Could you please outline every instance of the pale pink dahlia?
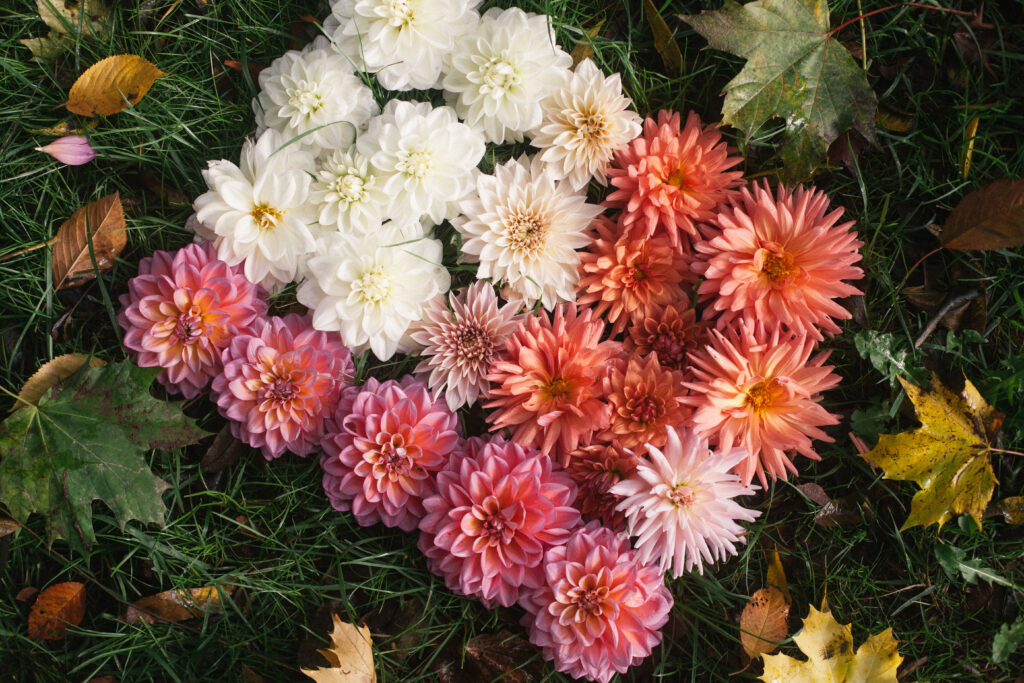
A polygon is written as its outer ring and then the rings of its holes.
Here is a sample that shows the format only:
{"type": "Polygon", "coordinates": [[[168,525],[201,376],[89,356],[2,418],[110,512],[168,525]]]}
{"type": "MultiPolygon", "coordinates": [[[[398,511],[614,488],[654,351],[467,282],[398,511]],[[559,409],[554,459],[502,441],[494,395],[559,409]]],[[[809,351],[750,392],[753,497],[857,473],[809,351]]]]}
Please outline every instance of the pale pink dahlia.
{"type": "Polygon", "coordinates": [[[603,396],[602,383],[609,361],[620,352],[621,344],[613,341],[600,341],[605,323],[587,310],[579,315],[574,304],[556,306],[552,320],[545,313],[525,318],[507,340],[503,355],[493,363],[493,371],[486,377],[492,383],[491,400],[483,406],[494,411],[488,415],[492,431],[509,427],[516,443],[536,448],[566,464],[570,453],[580,445],[588,445],[593,433],[608,426],[610,408],[603,396]]]}
{"type": "Polygon", "coordinates": [[[706,441],[689,430],[681,434],[669,427],[665,448],[648,447],[648,459],[639,459],[634,476],[613,486],[611,492],[624,498],[617,508],[625,512],[630,535],[636,537],[635,545],[640,563],[657,564],[661,572],[670,571],[675,578],[695,567],[703,574],[703,562],[711,563],[736,554],[736,545],[745,543],[745,531],[736,520],[752,522],[761,512],[744,508],[731,499],[737,496],[753,494],[757,488],[742,484],[737,476],[729,471],[747,455],[741,448],[716,453],[708,450],[706,441]]]}
{"type": "Polygon", "coordinates": [[[434,475],[445,466],[451,453],[459,447],[458,418],[443,401],[435,401],[424,384],[407,375],[400,381],[390,380],[380,383],[371,376],[354,399],[347,415],[335,418],[340,427],[337,433],[326,435],[322,442],[324,452],[320,462],[324,471],[323,486],[334,508],[341,511],[351,510],[358,523],[366,527],[377,522],[406,531],[414,530],[424,514],[423,500],[436,492],[434,475]]]}
{"type": "Polygon", "coordinates": [[[240,267],[231,267],[216,258],[216,252],[209,243],[189,245],[175,252],[157,251],[139,262],[139,275],[128,283],[128,293],[120,296],[121,310],[117,318],[125,333],[123,342],[125,347],[134,352],[134,362],[141,367],[161,367],[165,370],[156,378],[170,391],[192,399],[222,370],[221,352],[237,334],[251,334],[254,324],[266,313],[265,292],[245,278],[240,267]]]}
{"type": "Polygon", "coordinates": [[[698,326],[694,309],[684,300],[661,307],[654,308],[648,317],[634,323],[629,329],[623,345],[625,352],[643,357],[653,352],[657,354],[661,366],[683,371],[687,367],[686,358],[687,352],[694,349],[697,345],[702,333],[702,326],[698,326]]]}
{"type": "Polygon", "coordinates": [[[565,542],[579,522],[579,512],[572,506],[577,490],[570,477],[539,452],[494,437],[475,453],[467,452],[464,457],[452,459],[451,466],[437,475],[437,493],[423,501],[426,513],[420,523],[419,549],[427,556],[431,569],[444,578],[449,589],[465,595],[478,597],[489,607],[496,605],[511,606],[519,599],[521,592],[539,587],[543,580],[542,560],[546,549],[565,542]]]}
{"type": "Polygon", "coordinates": [[[230,420],[232,432],[239,440],[261,450],[268,461],[279,456],[286,450],[304,456],[317,449],[324,430],[324,419],[333,412],[343,391],[352,384],[355,372],[350,352],[337,333],[327,333],[314,329],[309,316],[290,314],[269,319],[252,333],[235,336],[221,355],[225,370],[214,379],[212,387],[221,414],[230,420]]]}
{"type": "Polygon", "coordinates": [[[689,355],[693,380],[685,384],[692,392],[682,400],[695,408],[691,421],[695,432],[714,443],[720,451],[727,452],[737,445],[749,451],[747,457],[736,465],[736,471],[745,485],[756,475],[765,487],[769,478],[787,479],[787,472],[798,473],[787,452],[795,451],[815,460],[820,459],[811,444],[811,439],[834,441],[818,427],[837,424],[837,417],[829,413],[820,405],[821,393],[837,385],[840,379],[825,362],[829,353],[823,352],[811,357],[815,342],[809,335],[781,331],[777,326],[769,333],[761,323],[747,320],[737,328],[711,331],[709,345],[689,355]]]}
{"type": "Polygon", "coordinates": [[[415,371],[418,376],[427,376],[427,383],[437,396],[443,391],[449,406],[453,411],[465,405],[473,405],[479,397],[487,398],[489,384],[486,377],[496,356],[504,346],[506,339],[519,322],[518,304],[506,304],[500,307],[492,286],[488,282],[480,280],[450,298],[450,310],[443,297],[437,297],[425,306],[422,320],[410,327],[410,335],[414,341],[426,347],[421,353],[426,359],[419,364],[415,371]]]}
{"type": "Polygon", "coordinates": [[[522,600],[528,612],[522,623],[530,629],[530,641],[541,647],[545,659],[553,660],[555,669],[575,677],[606,683],[617,673],[623,673],[646,658],[662,640],[661,627],[667,622],[673,603],[671,594],[664,584],[663,573],[652,567],[641,567],[625,536],[592,522],[574,533],[568,543],[549,549],[545,558],[544,584],[522,600]]]}
{"type": "Polygon", "coordinates": [[[611,406],[611,417],[609,426],[599,437],[605,441],[617,440],[624,448],[637,448],[646,444],[660,447],[665,443],[667,426],[678,427],[687,420],[691,411],[681,400],[686,393],[681,372],[660,366],[657,353],[652,353],[641,359],[620,357],[612,363],[604,381],[604,393],[611,406]]]}
{"type": "Polygon", "coordinates": [[[821,329],[832,336],[840,331],[833,319],[849,319],[852,314],[834,300],[861,292],[843,281],[863,278],[863,270],[853,265],[861,259],[859,248],[864,245],[850,229],[854,222],[836,224],[843,212],[842,207],[827,214],[829,199],[823,192],[798,186],[792,193],[781,185],[774,197],[765,183],[742,191],[729,205],[722,207],[715,221],[720,229],[707,239],[695,244],[696,256],[692,268],[706,278],[698,290],[702,301],[706,301],[705,318],[716,317],[719,329],[741,316],[779,323],[798,332],[805,332],[822,341],[821,329]]]}
{"type": "Polygon", "coordinates": [[[575,505],[580,511],[584,520],[589,521],[595,520],[615,530],[626,530],[625,518],[622,512],[614,509],[621,499],[608,491],[617,483],[631,476],[635,472],[637,457],[630,451],[623,448],[616,442],[606,444],[597,444],[578,449],[573,452],[566,470],[578,487],[578,491],[575,505]]]}
{"type": "Polygon", "coordinates": [[[678,112],[660,111],[656,122],[650,117],[645,120],[643,135],[633,140],[628,147],[617,152],[608,174],[611,183],[616,189],[606,199],[606,205],[623,209],[623,223],[634,236],[651,236],[663,230],[675,249],[685,248],[680,232],[699,238],[696,223],[712,219],[717,204],[729,197],[735,188],[742,184],[742,172],[726,170],[743,161],[740,156],[729,156],[729,148],[715,125],[704,127],[696,113],[690,111],[683,129],[678,112]]]}

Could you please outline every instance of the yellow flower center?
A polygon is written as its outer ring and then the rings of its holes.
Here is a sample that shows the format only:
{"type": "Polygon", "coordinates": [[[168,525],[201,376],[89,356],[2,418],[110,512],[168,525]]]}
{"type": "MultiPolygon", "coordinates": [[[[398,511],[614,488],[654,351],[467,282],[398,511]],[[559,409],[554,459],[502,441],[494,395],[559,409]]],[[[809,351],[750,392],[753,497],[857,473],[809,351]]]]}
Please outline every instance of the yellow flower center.
{"type": "Polygon", "coordinates": [[[375,266],[362,274],[352,285],[353,291],[358,294],[367,302],[378,304],[387,300],[392,293],[393,285],[391,279],[381,266],[375,266]]]}
{"type": "Polygon", "coordinates": [[[668,497],[672,504],[678,508],[685,508],[690,506],[695,502],[696,496],[696,491],[684,482],[675,485],[672,490],[668,493],[668,497]]]}
{"type": "Polygon", "coordinates": [[[417,178],[422,178],[428,174],[432,168],[432,162],[431,153],[424,151],[408,152],[396,165],[396,169],[405,175],[417,178]]]}
{"type": "Polygon", "coordinates": [[[249,214],[261,230],[273,229],[281,219],[285,212],[271,207],[266,204],[262,203],[256,205],[249,214]]]}
{"type": "Polygon", "coordinates": [[[792,257],[784,253],[766,253],[764,257],[761,273],[773,282],[781,282],[786,280],[792,275],[793,267],[793,261],[792,257]]]}
{"type": "Polygon", "coordinates": [[[779,397],[781,390],[780,384],[777,379],[763,380],[755,384],[746,391],[745,406],[758,414],[762,414],[771,408],[779,397]]]}
{"type": "Polygon", "coordinates": [[[505,220],[506,232],[510,248],[517,254],[529,258],[535,257],[541,250],[545,242],[547,230],[546,222],[541,216],[531,213],[516,211],[505,220]]]}
{"type": "Polygon", "coordinates": [[[675,169],[665,180],[664,183],[675,187],[679,189],[682,189],[687,177],[685,170],[680,166],[675,169]]]}
{"type": "Polygon", "coordinates": [[[569,397],[571,390],[571,385],[567,380],[560,378],[556,378],[548,382],[543,389],[544,394],[551,400],[563,400],[569,397]]]}

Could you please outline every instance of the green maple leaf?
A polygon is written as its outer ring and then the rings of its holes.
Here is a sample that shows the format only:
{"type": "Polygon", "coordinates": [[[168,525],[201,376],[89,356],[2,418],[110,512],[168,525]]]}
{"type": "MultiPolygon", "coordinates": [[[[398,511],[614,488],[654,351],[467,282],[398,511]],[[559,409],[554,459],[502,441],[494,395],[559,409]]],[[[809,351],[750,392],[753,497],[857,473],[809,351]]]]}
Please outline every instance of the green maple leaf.
{"type": "Polygon", "coordinates": [[[92,501],[101,499],[113,512],[121,527],[130,519],[162,524],[166,510],[161,493],[170,486],[151,472],[144,458],[147,448],[171,448],[196,442],[205,433],[181,412],[180,406],[153,398],[147,390],[160,369],[141,369],[126,361],[96,368],[86,365],[68,379],[50,389],[35,405],[23,405],[0,425],[0,499],[16,520],[24,523],[33,511],[48,517],[48,539],[63,538],[75,545],[96,541],[92,523],[92,501]]]}
{"type": "Polygon", "coordinates": [[[748,59],[743,69],[727,86],[722,121],[744,131],[749,139],[769,118],[778,117],[787,124],[781,153],[787,174],[794,179],[806,179],[825,156],[831,142],[848,129],[854,128],[870,141],[875,142],[874,121],[877,102],[864,74],[844,47],[829,35],[828,3],[824,0],[758,0],[742,6],[733,0],[726,0],[723,9],[680,17],[708,40],[709,46],[748,59]]]}

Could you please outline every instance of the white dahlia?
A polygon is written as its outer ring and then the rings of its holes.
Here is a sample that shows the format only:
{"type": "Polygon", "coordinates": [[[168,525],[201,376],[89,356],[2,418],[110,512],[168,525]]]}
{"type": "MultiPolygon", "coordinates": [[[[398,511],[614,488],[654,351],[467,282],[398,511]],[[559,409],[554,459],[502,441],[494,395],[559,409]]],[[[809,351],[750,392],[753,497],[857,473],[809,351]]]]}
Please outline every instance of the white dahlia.
{"type": "Polygon", "coordinates": [[[380,84],[390,90],[430,89],[438,86],[444,58],[451,53],[457,38],[475,28],[479,16],[475,9],[480,0],[336,0],[333,4],[333,11],[324,28],[333,39],[336,49],[345,55],[361,70],[376,73],[380,84]]]}
{"type": "Polygon", "coordinates": [[[607,182],[605,170],[617,150],[622,149],[641,132],[642,119],[631,107],[631,100],[623,95],[619,73],[606,77],[589,58],[576,65],[574,72],[562,72],[560,84],[556,86],[542,104],[544,119],[534,133],[531,144],[542,149],[540,156],[556,179],[567,179],[574,189],[583,189],[594,176],[604,186],[607,182]]]}
{"type": "Polygon", "coordinates": [[[314,203],[319,223],[325,227],[335,227],[343,232],[366,233],[379,227],[384,218],[389,202],[388,196],[384,190],[382,178],[370,169],[368,160],[358,152],[339,150],[322,160],[310,191],[310,201],[314,203]]]}
{"type": "Polygon", "coordinates": [[[387,215],[401,224],[427,216],[434,225],[451,216],[454,202],[464,197],[471,188],[473,172],[483,155],[485,147],[483,138],[478,132],[459,122],[454,110],[445,106],[434,108],[428,103],[391,100],[385,107],[381,115],[372,119],[366,132],[361,134],[357,142],[357,150],[368,159],[373,170],[382,177],[383,189],[392,200],[387,215]]]}
{"type": "Polygon", "coordinates": [[[320,330],[340,332],[345,343],[355,354],[370,348],[379,360],[387,360],[397,352],[407,352],[415,346],[408,333],[409,325],[421,318],[424,305],[432,298],[447,291],[450,284],[449,272],[441,263],[442,246],[439,241],[424,237],[411,241],[393,242],[388,231],[363,236],[334,233],[321,240],[319,253],[308,260],[307,266],[310,277],[299,286],[297,293],[298,300],[313,311],[313,326],[320,330]]]}
{"type": "Polygon", "coordinates": [[[604,209],[586,202],[585,194],[571,189],[568,183],[557,181],[547,172],[538,157],[531,159],[524,156],[496,167],[494,175],[478,175],[475,191],[459,204],[462,214],[452,222],[463,238],[462,248],[464,261],[479,262],[478,277],[504,283],[503,297],[530,307],[538,300],[550,311],[558,301],[574,301],[580,259],[576,250],[589,245],[588,226],[604,209]]]}
{"type": "Polygon", "coordinates": [[[294,144],[282,148],[284,141],[276,130],[267,130],[256,141],[246,140],[242,147],[238,166],[226,160],[210,161],[208,169],[202,172],[209,191],[199,196],[193,205],[198,223],[206,225],[201,234],[213,238],[219,258],[232,266],[244,261],[244,273],[249,280],[273,291],[295,278],[303,257],[315,248],[314,236],[309,225],[314,218],[309,210],[310,173],[314,167],[313,157],[294,144]]]}
{"type": "Polygon", "coordinates": [[[463,36],[456,42],[443,82],[446,98],[466,123],[483,131],[488,142],[522,141],[524,133],[538,126],[542,119],[541,101],[550,94],[571,64],[571,57],[558,47],[548,16],[527,13],[517,8],[506,9],[492,8],[483,15],[477,29],[463,36]]]}
{"type": "Polygon", "coordinates": [[[262,129],[273,129],[279,132],[286,141],[303,134],[302,142],[318,148],[337,149],[350,147],[358,128],[378,111],[370,89],[355,75],[350,61],[327,46],[303,52],[291,50],[274,61],[271,66],[260,73],[259,80],[261,91],[253,103],[257,125],[262,129]]]}

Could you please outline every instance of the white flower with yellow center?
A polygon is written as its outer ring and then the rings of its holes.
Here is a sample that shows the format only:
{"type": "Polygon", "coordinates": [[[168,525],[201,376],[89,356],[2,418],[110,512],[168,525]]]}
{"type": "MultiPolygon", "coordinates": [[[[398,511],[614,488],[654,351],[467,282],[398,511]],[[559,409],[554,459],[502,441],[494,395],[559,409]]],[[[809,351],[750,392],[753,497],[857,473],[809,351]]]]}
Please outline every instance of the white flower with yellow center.
{"type": "MultiPolygon", "coordinates": [[[[314,327],[327,331],[339,331],[345,343],[355,354],[369,348],[379,360],[387,360],[397,352],[409,352],[415,345],[408,333],[410,324],[421,319],[424,306],[434,297],[448,291],[450,284],[449,272],[441,263],[442,246],[439,241],[425,237],[409,240],[395,240],[394,235],[402,230],[385,230],[362,236],[335,233],[322,238],[318,254],[308,260],[307,266],[310,277],[300,285],[297,294],[298,301],[312,310],[314,327]]],[[[410,232],[419,231],[415,226],[410,232]]]]}
{"type": "Polygon", "coordinates": [[[616,150],[622,149],[641,132],[642,119],[631,107],[632,101],[623,95],[619,73],[606,77],[590,59],[578,63],[573,73],[563,72],[561,84],[554,88],[542,104],[544,115],[543,121],[535,132],[531,144],[542,149],[541,158],[555,178],[568,180],[575,189],[582,189],[595,177],[603,186],[607,183],[605,171],[616,150]]]}
{"type": "Polygon", "coordinates": [[[308,207],[310,172],[315,168],[312,156],[295,145],[283,147],[284,141],[276,130],[267,130],[255,142],[248,140],[242,145],[239,166],[225,160],[210,161],[208,169],[202,173],[210,191],[199,196],[193,204],[197,221],[205,226],[204,236],[212,236],[219,258],[232,266],[244,261],[244,274],[250,280],[272,291],[295,279],[303,257],[314,249],[315,243],[309,224],[313,219],[308,207]]]}
{"type": "Polygon", "coordinates": [[[558,301],[574,301],[580,260],[576,250],[587,246],[590,241],[587,231],[591,223],[602,211],[601,207],[587,203],[585,194],[571,189],[567,183],[556,181],[545,169],[545,165],[536,156],[531,160],[525,156],[496,167],[494,175],[479,175],[475,193],[460,203],[462,214],[452,222],[463,237],[463,260],[479,263],[478,277],[504,283],[503,295],[507,300],[521,301],[527,308],[539,300],[550,311],[558,301]]]}
{"type": "Polygon", "coordinates": [[[380,227],[390,200],[383,187],[382,178],[369,167],[368,160],[357,152],[335,151],[332,155],[322,160],[310,192],[310,201],[316,205],[319,223],[326,228],[335,227],[343,232],[365,233],[380,227]]]}
{"type": "Polygon", "coordinates": [[[493,7],[484,14],[477,29],[458,40],[452,53],[443,82],[446,98],[466,123],[483,131],[488,142],[503,142],[522,141],[524,133],[538,126],[542,119],[541,101],[549,95],[571,63],[571,57],[558,47],[547,16],[527,13],[517,8],[503,10],[493,7]]]}
{"type": "Polygon", "coordinates": [[[451,54],[456,38],[474,29],[478,20],[476,8],[480,0],[336,0],[330,19],[324,26],[333,40],[337,50],[349,57],[358,68],[377,74],[378,81],[389,90],[429,89],[437,87],[445,55],[451,54]]]}

